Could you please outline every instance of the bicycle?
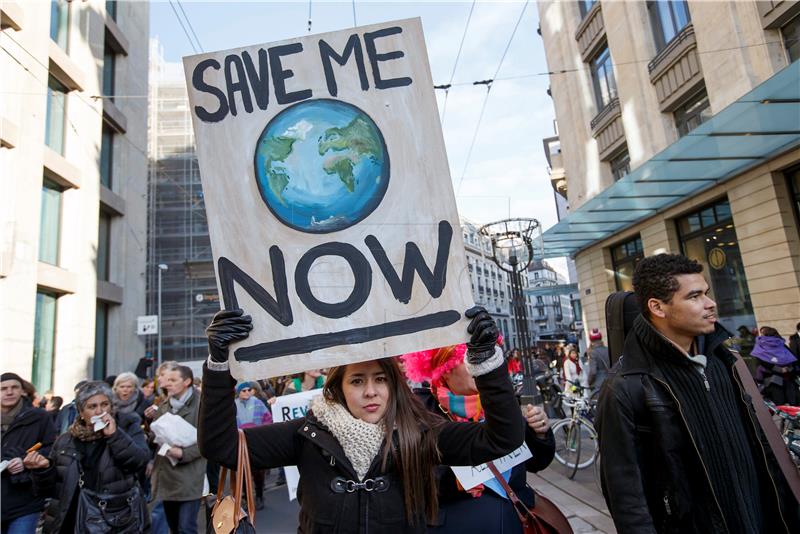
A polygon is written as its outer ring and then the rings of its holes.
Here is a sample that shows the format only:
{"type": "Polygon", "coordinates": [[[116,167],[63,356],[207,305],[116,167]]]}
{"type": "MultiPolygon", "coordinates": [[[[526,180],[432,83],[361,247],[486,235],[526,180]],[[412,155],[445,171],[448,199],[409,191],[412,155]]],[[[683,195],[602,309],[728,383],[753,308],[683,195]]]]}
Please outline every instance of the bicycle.
{"type": "Polygon", "coordinates": [[[562,394],[562,401],[564,406],[571,409],[571,417],[559,421],[552,426],[556,444],[555,459],[567,468],[567,477],[573,479],[579,469],[583,469],[592,465],[597,460],[599,453],[598,437],[592,422],[596,401],[584,399],[582,395],[584,388],[575,384],[576,393],[580,396],[574,397],[562,394]]]}
{"type": "Polygon", "coordinates": [[[779,426],[780,431],[792,459],[796,466],[800,467],[800,407],[795,406],[783,405],[776,406],[772,401],[764,400],[772,416],[779,416],[781,420],[779,426]]]}

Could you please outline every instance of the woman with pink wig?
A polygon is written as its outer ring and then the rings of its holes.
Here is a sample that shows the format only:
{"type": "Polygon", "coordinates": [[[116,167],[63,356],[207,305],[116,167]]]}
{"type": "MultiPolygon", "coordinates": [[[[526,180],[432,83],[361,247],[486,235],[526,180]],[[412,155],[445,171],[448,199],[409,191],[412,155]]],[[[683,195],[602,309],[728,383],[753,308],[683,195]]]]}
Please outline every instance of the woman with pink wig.
{"type": "MultiPolygon", "coordinates": [[[[430,412],[453,422],[482,422],[484,418],[482,400],[474,380],[464,365],[465,344],[406,354],[401,357],[407,378],[413,382],[424,384],[414,390],[430,412]]],[[[437,470],[439,510],[438,521],[428,531],[441,533],[488,532],[503,534],[523,534],[522,526],[511,503],[499,482],[493,478],[467,491],[462,487],[449,467],[441,466],[437,470]]],[[[522,408],[527,422],[525,441],[532,453],[532,458],[502,474],[510,487],[529,508],[534,505],[535,493],[526,483],[526,472],[537,472],[547,467],[554,457],[555,443],[547,416],[542,408],[529,405],[522,408]]]]}

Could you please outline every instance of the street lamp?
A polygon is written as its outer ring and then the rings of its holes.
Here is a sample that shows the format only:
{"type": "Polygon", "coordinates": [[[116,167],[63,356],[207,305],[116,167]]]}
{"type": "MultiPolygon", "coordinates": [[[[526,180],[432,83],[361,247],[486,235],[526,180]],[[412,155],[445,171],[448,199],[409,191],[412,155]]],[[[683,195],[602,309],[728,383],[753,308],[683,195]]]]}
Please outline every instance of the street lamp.
{"type": "Polygon", "coordinates": [[[168,265],[163,263],[158,265],[158,289],[157,296],[158,316],[157,339],[157,365],[156,369],[161,365],[162,359],[162,271],[168,270],[168,265]]]}
{"type": "Polygon", "coordinates": [[[492,259],[500,269],[508,273],[511,287],[512,308],[522,354],[523,372],[523,395],[537,396],[537,389],[535,383],[532,351],[531,351],[527,312],[523,290],[522,275],[534,259],[534,239],[538,236],[541,246],[541,253],[544,249],[541,234],[541,224],[534,218],[511,218],[487,224],[479,229],[480,234],[489,238],[492,246],[492,259]]]}

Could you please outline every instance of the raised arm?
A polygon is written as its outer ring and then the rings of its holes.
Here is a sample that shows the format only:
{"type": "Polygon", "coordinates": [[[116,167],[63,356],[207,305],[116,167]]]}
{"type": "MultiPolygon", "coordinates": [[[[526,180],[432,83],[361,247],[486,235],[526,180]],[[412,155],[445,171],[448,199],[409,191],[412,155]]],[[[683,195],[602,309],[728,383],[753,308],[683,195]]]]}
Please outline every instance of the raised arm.
{"type": "Polygon", "coordinates": [[[524,421],[508,373],[502,351],[496,344],[498,332],[495,322],[484,308],[474,307],[464,314],[472,320],[467,330],[471,337],[467,345],[465,364],[470,374],[474,377],[484,411],[485,423],[446,423],[439,429],[438,444],[442,462],[447,465],[478,465],[505,455],[519,447],[524,439],[524,421]]]}
{"type": "MultiPolygon", "coordinates": [[[[237,435],[235,397],[234,389],[236,382],[231,376],[227,366],[229,343],[247,338],[252,326],[250,316],[243,315],[242,310],[223,310],[215,315],[206,332],[209,339],[209,360],[204,367],[198,430],[198,445],[203,456],[231,469],[237,469],[237,435]]],[[[252,469],[259,469],[296,464],[296,451],[297,430],[305,419],[299,419],[290,422],[254,427],[245,430],[252,469]]]]}

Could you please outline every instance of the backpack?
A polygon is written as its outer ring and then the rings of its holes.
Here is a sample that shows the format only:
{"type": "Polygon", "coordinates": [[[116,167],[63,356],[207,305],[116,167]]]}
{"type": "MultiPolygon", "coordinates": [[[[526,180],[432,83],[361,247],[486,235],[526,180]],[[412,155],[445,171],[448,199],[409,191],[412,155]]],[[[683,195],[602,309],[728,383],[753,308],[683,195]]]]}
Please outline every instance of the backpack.
{"type": "Polygon", "coordinates": [[[609,364],[612,368],[622,354],[626,335],[631,329],[636,318],[641,313],[638,300],[632,291],[619,291],[610,294],[606,300],[605,307],[605,312],[609,359],[609,364]]]}

